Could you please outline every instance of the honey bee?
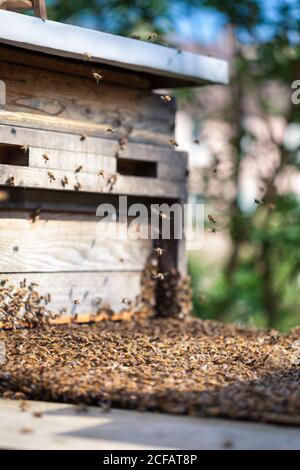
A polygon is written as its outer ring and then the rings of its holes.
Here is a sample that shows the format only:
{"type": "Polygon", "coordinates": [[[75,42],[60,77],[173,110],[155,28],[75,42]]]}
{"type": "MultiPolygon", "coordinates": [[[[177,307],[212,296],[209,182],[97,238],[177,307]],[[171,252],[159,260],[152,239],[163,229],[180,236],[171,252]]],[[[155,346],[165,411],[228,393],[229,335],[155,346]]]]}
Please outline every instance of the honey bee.
{"type": "Polygon", "coordinates": [[[9,193],[6,191],[0,190],[0,203],[3,202],[7,201],[9,198],[9,193]]]}
{"type": "Polygon", "coordinates": [[[77,299],[75,299],[73,303],[75,304],[73,305],[80,305],[80,301],[77,299]]]}
{"type": "Polygon", "coordinates": [[[153,40],[158,38],[158,34],[154,32],[153,32],[149,34],[147,40],[153,40]]]}
{"type": "Polygon", "coordinates": [[[50,183],[56,179],[53,173],[49,171],[48,170],[47,174],[49,178],[50,183]]]}
{"type": "Polygon", "coordinates": [[[92,75],[95,80],[96,80],[97,84],[104,78],[103,75],[100,74],[96,72],[92,72],[92,75]]]}
{"type": "Polygon", "coordinates": [[[258,200],[260,199],[255,198],[254,200],[254,204],[259,205],[263,204],[263,201],[258,200]]]}
{"type": "Polygon", "coordinates": [[[109,133],[114,133],[115,131],[111,128],[110,127],[106,129],[106,132],[109,133]]]}
{"type": "Polygon", "coordinates": [[[15,186],[15,180],[14,176],[10,176],[6,181],[6,184],[10,186],[15,186]]]}
{"type": "Polygon", "coordinates": [[[208,214],[208,216],[207,216],[210,223],[212,223],[216,224],[217,223],[216,220],[212,215],[208,214]]]}
{"type": "Polygon", "coordinates": [[[195,144],[199,145],[200,143],[199,139],[195,139],[194,142],[195,144]]]}
{"type": "Polygon", "coordinates": [[[84,52],[83,55],[84,61],[92,61],[91,55],[87,52],[84,52]]]}
{"type": "Polygon", "coordinates": [[[109,189],[111,192],[113,188],[116,183],[117,179],[117,174],[114,174],[110,176],[107,183],[109,187],[109,189]]]}
{"type": "Polygon", "coordinates": [[[157,272],[153,271],[152,274],[153,279],[157,279],[161,281],[165,280],[165,278],[168,274],[167,272],[165,273],[160,273],[162,272],[155,273],[157,272]]]}
{"type": "Polygon", "coordinates": [[[27,144],[23,144],[25,145],[21,146],[21,148],[24,152],[25,154],[29,149],[29,145],[27,144]]]}
{"type": "Polygon", "coordinates": [[[81,186],[80,182],[78,182],[74,185],[74,189],[77,191],[80,191],[78,190],[82,187],[81,186]]]}
{"type": "Polygon", "coordinates": [[[130,299],[129,301],[129,299],[125,297],[125,298],[122,299],[122,303],[128,305],[130,305],[132,303],[130,299]]]}
{"type": "Polygon", "coordinates": [[[132,34],[131,37],[133,39],[140,40],[141,38],[141,36],[134,34],[132,34]]]}
{"type": "Polygon", "coordinates": [[[29,407],[28,403],[26,401],[22,400],[20,403],[20,410],[23,412],[27,411],[29,407]]]}
{"type": "Polygon", "coordinates": [[[86,140],[87,136],[87,134],[83,133],[81,133],[80,136],[80,141],[82,141],[86,140]]]}
{"type": "Polygon", "coordinates": [[[32,413],[35,418],[41,418],[43,415],[41,411],[35,411],[32,413]]]}
{"type": "Polygon", "coordinates": [[[65,187],[67,184],[68,186],[69,181],[68,183],[68,179],[65,175],[61,181],[62,186],[65,187]]]}
{"type": "Polygon", "coordinates": [[[105,175],[105,173],[103,169],[102,169],[98,172],[98,176],[104,177],[105,175]]]}
{"type": "Polygon", "coordinates": [[[154,250],[159,258],[160,257],[163,255],[164,250],[162,248],[158,247],[154,249],[154,250]]]}
{"type": "Polygon", "coordinates": [[[168,95],[161,95],[160,98],[162,101],[166,103],[166,102],[170,102],[172,99],[172,97],[168,95]]]}
{"type": "Polygon", "coordinates": [[[32,213],[32,216],[31,217],[32,223],[36,223],[34,222],[39,218],[41,211],[41,207],[36,208],[32,213]]]}
{"type": "Polygon", "coordinates": [[[42,155],[42,156],[45,161],[46,164],[48,160],[49,162],[49,157],[45,154],[42,155]]]}
{"type": "Polygon", "coordinates": [[[179,145],[175,139],[170,139],[169,141],[170,145],[175,146],[173,147],[178,147],[179,145]]]}
{"type": "Polygon", "coordinates": [[[75,169],[75,173],[79,173],[83,168],[83,167],[84,166],[80,165],[75,169]]]}
{"type": "Polygon", "coordinates": [[[31,433],[33,432],[32,428],[28,427],[25,427],[21,428],[21,433],[26,434],[31,433]]]}

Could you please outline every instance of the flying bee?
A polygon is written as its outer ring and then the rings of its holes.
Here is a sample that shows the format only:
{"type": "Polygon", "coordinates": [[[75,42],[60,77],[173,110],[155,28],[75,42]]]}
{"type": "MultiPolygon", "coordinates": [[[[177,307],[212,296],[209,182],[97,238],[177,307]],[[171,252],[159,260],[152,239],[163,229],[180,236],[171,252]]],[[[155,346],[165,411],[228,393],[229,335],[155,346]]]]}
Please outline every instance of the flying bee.
{"type": "Polygon", "coordinates": [[[75,173],[79,173],[83,168],[83,167],[84,166],[80,165],[75,169],[75,173]]]}
{"type": "Polygon", "coordinates": [[[209,232],[215,234],[219,231],[221,231],[214,227],[212,228],[211,228],[209,232]]]}
{"type": "Polygon", "coordinates": [[[155,273],[157,272],[153,271],[152,274],[153,279],[157,279],[161,281],[165,280],[165,278],[168,274],[167,272],[165,273],[160,273],[162,272],[155,273]]]}
{"type": "Polygon", "coordinates": [[[69,181],[68,183],[68,179],[65,175],[61,181],[62,186],[65,187],[67,184],[68,186],[69,181]]]}
{"type": "Polygon", "coordinates": [[[23,144],[25,145],[21,146],[21,148],[24,152],[25,154],[29,149],[29,145],[27,144],[23,144]]]}
{"type": "Polygon", "coordinates": [[[48,170],[47,174],[49,178],[50,183],[56,179],[53,173],[49,171],[48,170]]]}
{"type": "Polygon", "coordinates": [[[148,40],[153,40],[158,38],[158,34],[154,32],[150,33],[147,39],[148,40]]]}
{"type": "Polygon", "coordinates": [[[77,191],[80,191],[78,190],[82,187],[81,186],[80,182],[78,182],[74,185],[74,189],[77,191]]]}
{"type": "Polygon", "coordinates": [[[125,297],[125,298],[122,299],[122,303],[128,305],[130,305],[132,303],[130,299],[129,301],[129,299],[125,297]]]}
{"type": "Polygon", "coordinates": [[[84,61],[92,61],[91,55],[87,52],[84,52],[83,55],[84,61]]]}
{"type": "Polygon", "coordinates": [[[106,129],[106,132],[109,133],[114,133],[115,131],[111,128],[110,127],[106,129]]]}
{"type": "Polygon", "coordinates": [[[43,154],[42,156],[45,161],[45,165],[47,162],[48,160],[49,162],[49,156],[48,158],[47,154],[43,154]]]}
{"type": "Polygon", "coordinates": [[[81,133],[80,136],[80,141],[82,141],[86,140],[87,136],[87,134],[83,133],[81,133]]]}
{"type": "Polygon", "coordinates": [[[100,74],[96,72],[92,72],[92,75],[94,79],[95,79],[97,84],[104,78],[103,75],[100,74]]]}
{"type": "Polygon", "coordinates": [[[263,202],[256,198],[254,200],[254,204],[259,205],[263,204],[263,202]]]}
{"type": "Polygon", "coordinates": [[[199,145],[200,144],[200,140],[199,139],[195,139],[194,142],[195,144],[199,145]]]}
{"type": "Polygon", "coordinates": [[[178,147],[179,145],[175,139],[170,139],[169,141],[170,145],[175,146],[173,147],[178,147]]]}
{"type": "Polygon", "coordinates": [[[164,251],[161,247],[158,247],[154,249],[154,250],[159,258],[160,257],[162,256],[164,251]]]}
{"type": "Polygon", "coordinates": [[[34,222],[39,218],[41,211],[41,207],[36,208],[32,213],[31,218],[32,223],[36,223],[34,222]]]}
{"type": "Polygon", "coordinates": [[[77,299],[74,300],[74,305],[80,305],[80,301],[77,299]]]}
{"type": "Polygon", "coordinates": [[[216,220],[212,215],[208,214],[208,216],[207,216],[210,223],[212,223],[216,224],[218,222],[216,220]]]}
{"type": "Polygon", "coordinates": [[[102,169],[98,172],[98,176],[104,177],[105,175],[105,173],[103,169],[102,169]]]}
{"type": "Polygon", "coordinates": [[[117,174],[114,174],[110,176],[107,183],[109,187],[109,189],[111,192],[113,188],[117,181],[117,174]]]}
{"type": "Polygon", "coordinates": [[[172,97],[168,95],[161,95],[160,97],[161,101],[162,101],[166,103],[166,102],[170,102],[172,99],[172,97]]]}
{"type": "Polygon", "coordinates": [[[6,184],[10,186],[14,186],[15,184],[15,180],[14,176],[10,176],[6,181],[6,184]]]}

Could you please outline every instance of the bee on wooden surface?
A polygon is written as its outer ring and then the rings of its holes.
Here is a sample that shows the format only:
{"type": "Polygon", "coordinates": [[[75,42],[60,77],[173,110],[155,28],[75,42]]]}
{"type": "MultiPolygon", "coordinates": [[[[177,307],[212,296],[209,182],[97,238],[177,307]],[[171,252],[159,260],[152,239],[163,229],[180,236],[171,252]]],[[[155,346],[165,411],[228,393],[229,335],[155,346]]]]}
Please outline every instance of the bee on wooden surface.
{"type": "Polygon", "coordinates": [[[85,133],[81,133],[80,136],[80,141],[82,141],[86,140],[87,136],[87,134],[85,133]]]}
{"type": "Polygon", "coordinates": [[[48,160],[49,162],[49,156],[48,158],[47,154],[43,154],[42,156],[45,161],[45,165],[47,162],[48,160]]]}
{"type": "Polygon", "coordinates": [[[210,223],[216,224],[218,222],[216,220],[212,215],[208,214],[208,216],[207,216],[210,223]]]}
{"type": "Polygon", "coordinates": [[[84,52],[83,55],[84,61],[92,61],[92,57],[91,56],[88,52],[84,52]]]}
{"type": "Polygon", "coordinates": [[[162,256],[164,251],[161,247],[158,247],[154,249],[154,250],[159,258],[160,257],[162,256]]]}
{"type": "Polygon", "coordinates": [[[104,78],[104,76],[96,72],[92,72],[92,75],[94,79],[95,79],[97,84],[104,78]]]}
{"type": "Polygon", "coordinates": [[[160,97],[161,101],[165,102],[166,103],[171,101],[172,99],[172,97],[168,95],[161,95],[160,97]]]}
{"type": "Polygon", "coordinates": [[[51,295],[48,293],[45,297],[45,304],[47,304],[51,302],[51,295]]]}
{"type": "Polygon", "coordinates": [[[81,185],[80,182],[78,182],[74,185],[74,189],[77,191],[79,191],[81,189],[81,185]]]}
{"type": "Polygon", "coordinates": [[[31,282],[28,288],[28,289],[32,291],[33,289],[39,287],[39,284],[34,282],[31,282]]]}
{"type": "Polygon", "coordinates": [[[22,427],[20,431],[21,433],[26,434],[33,433],[33,429],[29,427],[22,427]]]}
{"type": "Polygon", "coordinates": [[[39,217],[41,213],[42,208],[40,207],[36,208],[32,213],[31,218],[32,223],[36,223],[35,222],[39,217]]]}
{"type": "Polygon", "coordinates": [[[14,176],[10,176],[6,181],[6,184],[10,186],[15,186],[15,180],[14,176]]]}
{"type": "Polygon", "coordinates": [[[68,179],[65,175],[61,181],[62,186],[65,187],[67,184],[68,186],[69,181],[68,183],[68,179]]]}
{"type": "Polygon", "coordinates": [[[107,184],[109,187],[109,191],[112,191],[114,187],[115,183],[116,184],[118,176],[117,174],[114,174],[110,176],[108,180],[107,184]]]}
{"type": "Polygon", "coordinates": [[[21,146],[21,148],[24,152],[25,154],[29,149],[29,145],[27,144],[23,144],[25,145],[21,146]]]}
{"type": "Polygon", "coordinates": [[[80,165],[75,169],[75,173],[79,173],[83,168],[83,167],[84,166],[80,165]]]}
{"type": "Polygon", "coordinates": [[[29,405],[28,402],[27,402],[23,400],[20,403],[20,411],[24,412],[28,410],[29,409],[29,405]]]}
{"type": "Polygon", "coordinates": [[[104,177],[105,175],[105,173],[103,169],[101,169],[100,171],[99,169],[98,176],[104,177]]]}
{"type": "Polygon", "coordinates": [[[108,127],[106,130],[107,133],[114,133],[115,132],[112,128],[108,127]]]}
{"type": "Polygon", "coordinates": [[[122,303],[127,305],[131,305],[132,301],[125,297],[125,298],[122,299],[122,303]]]}
{"type": "Polygon", "coordinates": [[[152,273],[152,277],[153,279],[157,279],[161,281],[165,280],[165,279],[168,274],[168,272],[164,273],[158,272],[158,273],[154,271],[152,273]]]}
{"type": "Polygon", "coordinates": [[[37,418],[41,418],[43,415],[44,414],[40,411],[35,411],[32,413],[33,417],[37,418]]]}
{"type": "Polygon", "coordinates": [[[7,201],[9,198],[9,193],[6,191],[0,190],[0,203],[3,202],[7,201]]]}
{"type": "Polygon", "coordinates": [[[158,38],[158,34],[154,32],[153,32],[148,35],[147,40],[152,40],[153,42],[153,40],[158,38]]]}
{"type": "Polygon", "coordinates": [[[47,174],[49,178],[50,183],[56,179],[53,173],[49,171],[48,170],[47,174]]]}
{"type": "Polygon", "coordinates": [[[175,147],[179,147],[179,145],[175,139],[170,139],[169,142],[169,144],[175,147]]]}
{"type": "Polygon", "coordinates": [[[21,281],[20,282],[20,288],[25,288],[27,284],[26,278],[25,278],[21,281]]]}

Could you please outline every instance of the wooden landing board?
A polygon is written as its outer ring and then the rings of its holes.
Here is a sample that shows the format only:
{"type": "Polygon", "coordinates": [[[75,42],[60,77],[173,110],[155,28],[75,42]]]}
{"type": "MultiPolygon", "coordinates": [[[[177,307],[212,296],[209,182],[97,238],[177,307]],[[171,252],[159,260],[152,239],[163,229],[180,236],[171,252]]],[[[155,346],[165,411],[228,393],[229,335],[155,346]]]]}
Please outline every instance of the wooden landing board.
{"type": "Polygon", "coordinates": [[[42,212],[39,219],[32,223],[32,211],[0,211],[0,272],[4,273],[45,272],[56,272],[119,271],[142,271],[152,248],[152,240],[116,240],[112,238],[113,223],[101,221],[96,216],[71,213],[62,213],[42,212]]]}
{"type": "Polygon", "coordinates": [[[117,272],[108,271],[104,272],[85,272],[45,273],[25,273],[4,274],[0,275],[0,279],[7,279],[12,284],[18,286],[25,278],[28,286],[32,282],[38,283],[37,291],[42,295],[50,294],[52,300],[46,305],[52,312],[57,313],[66,308],[64,318],[68,316],[81,315],[78,319],[80,322],[84,322],[93,314],[98,310],[100,301],[104,304],[109,303],[112,309],[116,312],[129,308],[121,301],[125,298],[134,301],[136,296],[140,295],[141,272],[117,272]],[[75,299],[79,304],[74,304],[75,299]]]}
{"type": "Polygon", "coordinates": [[[160,180],[155,178],[150,178],[118,175],[116,182],[112,187],[109,183],[109,178],[104,178],[96,174],[81,172],[77,174],[73,172],[69,171],[56,170],[51,172],[55,179],[51,179],[48,173],[48,169],[24,167],[0,164],[0,186],[10,186],[11,177],[13,178],[14,186],[25,188],[41,188],[51,190],[74,191],[79,183],[81,188],[77,189],[82,192],[118,194],[155,197],[173,199],[180,199],[185,197],[186,191],[185,184],[176,182],[160,180]],[[68,180],[68,184],[64,186],[62,182],[65,176],[68,180]]]}

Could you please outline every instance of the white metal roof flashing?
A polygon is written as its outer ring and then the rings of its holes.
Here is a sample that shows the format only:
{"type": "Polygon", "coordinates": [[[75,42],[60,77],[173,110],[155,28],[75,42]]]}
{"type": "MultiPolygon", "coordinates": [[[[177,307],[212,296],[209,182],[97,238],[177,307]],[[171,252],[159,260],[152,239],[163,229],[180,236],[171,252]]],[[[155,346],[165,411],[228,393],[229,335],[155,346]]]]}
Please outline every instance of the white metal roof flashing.
{"type": "Polygon", "coordinates": [[[0,10],[0,42],[19,47],[59,56],[83,60],[84,54],[88,53],[94,62],[100,63],[162,76],[176,78],[192,85],[201,85],[211,83],[227,84],[229,80],[228,62],[222,60],[186,52],[180,52],[175,49],[155,44],[71,25],[42,19],[22,14],[0,10]]]}

